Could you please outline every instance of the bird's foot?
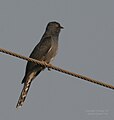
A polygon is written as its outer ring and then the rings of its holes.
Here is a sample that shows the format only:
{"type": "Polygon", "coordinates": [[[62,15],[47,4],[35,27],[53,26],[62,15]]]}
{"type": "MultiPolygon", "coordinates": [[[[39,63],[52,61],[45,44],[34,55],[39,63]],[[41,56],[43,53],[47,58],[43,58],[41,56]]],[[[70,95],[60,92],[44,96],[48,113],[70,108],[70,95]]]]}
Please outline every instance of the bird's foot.
{"type": "Polygon", "coordinates": [[[52,69],[48,68],[49,71],[52,71],[50,70],[52,69]]]}
{"type": "Polygon", "coordinates": [[[42,60],[41,62],[45,65],[42,66],[47,67],[46,64],[47,66],[47,62],[46,62],[42,60]]]}
{"type": "Polygon", "coordinates": [[[51,68],[47,67],[46,65],[47,65],[47,64],[51,66],[52,65],[44,61],[41,61],[45,64],[45,68],[46,66],[49,71],[51,71],[51,68]]]}
{"type": "MultiPolygon", "coordinates": [[[[50,71],[51,71],[51,68],[50,67],[46,68],[50,71]]],[[[52,66],[51,65],[51,64],[48,63],[48,65],[52,66]]]]}

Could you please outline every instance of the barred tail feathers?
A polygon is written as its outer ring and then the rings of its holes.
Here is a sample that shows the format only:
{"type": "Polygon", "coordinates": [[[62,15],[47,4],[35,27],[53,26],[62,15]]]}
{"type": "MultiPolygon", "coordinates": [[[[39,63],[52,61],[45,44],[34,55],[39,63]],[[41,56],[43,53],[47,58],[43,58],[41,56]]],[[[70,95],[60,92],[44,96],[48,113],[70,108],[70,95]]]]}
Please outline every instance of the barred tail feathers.
{"type": "Polygon", "coordinates": [[[22,106],[25,100],[30,87],[32,81],[35,77],[35,72],[31,73],[31,74],[28,78],[24,84],[24,87],[23,88],[20,96],[18,102],[16,106],[16,108],[18,108],[22,106]]]}

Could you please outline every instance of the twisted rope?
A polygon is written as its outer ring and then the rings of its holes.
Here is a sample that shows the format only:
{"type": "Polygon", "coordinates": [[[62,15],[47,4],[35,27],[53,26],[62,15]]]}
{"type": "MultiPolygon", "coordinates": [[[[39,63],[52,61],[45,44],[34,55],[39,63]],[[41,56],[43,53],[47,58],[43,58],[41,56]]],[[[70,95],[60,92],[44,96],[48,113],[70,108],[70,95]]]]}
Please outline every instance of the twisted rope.
{"type": "Polygon", "coordinates": [[[82,75],[71,72],[60,68],[50,64],[48,64],[45,62],[33,59],[34,58],[29,58],[16,53],[10,51],[2,48],[0,48],[0,52],[2,52],[10,55],[24,60],[32,62],[39,64],[48,68],[50,68],[63,73],[76,77],[81,79],[87,81],[100,85],[111,89],[114,89],[114,86],[103,82],[99,81],[96,80],[82,75]]]}

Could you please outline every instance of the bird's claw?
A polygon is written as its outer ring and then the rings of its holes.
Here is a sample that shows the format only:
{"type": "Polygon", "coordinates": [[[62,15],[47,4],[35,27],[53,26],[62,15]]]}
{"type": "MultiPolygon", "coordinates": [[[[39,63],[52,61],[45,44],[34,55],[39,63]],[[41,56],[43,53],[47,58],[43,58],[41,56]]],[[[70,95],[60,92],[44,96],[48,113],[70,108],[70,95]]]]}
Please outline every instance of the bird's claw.
{"type": "Polygon", "coordinates": [[[52,71],[50,70],[52,69],[48,68],[49,71],[52,71]]]}

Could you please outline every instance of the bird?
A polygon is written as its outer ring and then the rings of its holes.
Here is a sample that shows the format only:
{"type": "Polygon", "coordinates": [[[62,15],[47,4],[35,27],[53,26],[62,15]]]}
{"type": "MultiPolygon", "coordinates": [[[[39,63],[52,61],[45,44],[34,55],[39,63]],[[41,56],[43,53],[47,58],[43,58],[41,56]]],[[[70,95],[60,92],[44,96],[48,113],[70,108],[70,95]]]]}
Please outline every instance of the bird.
{"type": "MultiPolygon", "coordinates": [[[[43,61],[49,64],[53,59],[56,56],[58,48],[59,34],[61,30],[62,29],[64,28],[60,25],[61,24],[55,21],[53,21],[48,23],[45,31],[40,41],[35,47],[29,57],[40,61],[43,61]]],[[[39,73],[45,69],[45,66],[44,66],[31,62],[28,61],[26,66],[25,75],[22,81],[22,84],[24,84],[23,88],[17,103],[16,108],[18,108],[22,106],[25,100],[30,87],[31,83],[36,77],[39,73]]]]}

